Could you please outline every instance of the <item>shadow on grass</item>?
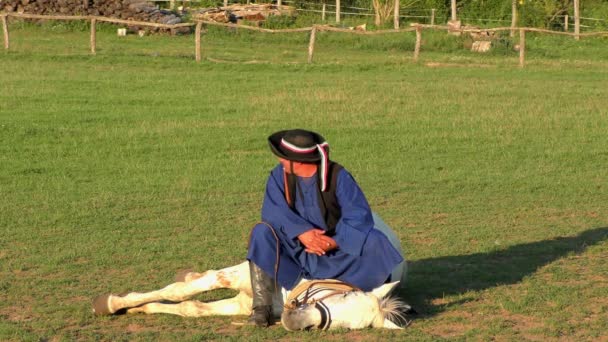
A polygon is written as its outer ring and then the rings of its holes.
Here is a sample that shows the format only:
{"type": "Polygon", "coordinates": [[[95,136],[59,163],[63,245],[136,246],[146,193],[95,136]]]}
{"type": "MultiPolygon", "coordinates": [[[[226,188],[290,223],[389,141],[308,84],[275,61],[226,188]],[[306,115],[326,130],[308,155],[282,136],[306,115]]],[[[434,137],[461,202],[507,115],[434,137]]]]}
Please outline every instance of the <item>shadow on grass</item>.
{"type": "MultiPolygon", "coordinates": [[[[408,301],[424,316],[431,316],[444,310],[445,306],[433,304],[433,300],[449,295],[455,295],[473,291],[482,290],[501,285],[518,283],[525,277],[534,273],[537,269],[571,253],[580,254],[584,252],[586,248],[608,239],[608,227],[589,229],[573,237],[563,237],[512,246],[504,250],[466,255],[440,257],[413,261],[409,263],[408,283],[403,296],[408,301]]],[[[451,305],[462,303],[464,301],[457,301],[451,305]]]]}

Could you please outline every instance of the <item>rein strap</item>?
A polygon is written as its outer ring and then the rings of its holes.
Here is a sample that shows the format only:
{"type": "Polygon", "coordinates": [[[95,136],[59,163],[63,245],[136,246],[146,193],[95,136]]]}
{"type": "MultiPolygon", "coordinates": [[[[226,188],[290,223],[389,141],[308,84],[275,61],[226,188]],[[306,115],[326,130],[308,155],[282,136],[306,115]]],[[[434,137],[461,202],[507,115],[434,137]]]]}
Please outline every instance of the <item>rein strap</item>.
{"type": "Polygon", "coordinates": [[[360,289],[354,286],[341,281],[339,280],[328,279],[324,280],[312,280],[300,284],[293,289],[288,296],[285,305],[285,309],[291,310],[302,304],[315,304],[331,296],[343,294],[354,291],[360,291],[360,289]],[[312,298],[311,291],[314,295],[313,289],[319,289],[327,291],[330,290],[330,293],[319,298],[312,298]],[[303,300],[300,303],[297,298],[304,294],[303,300]]]}

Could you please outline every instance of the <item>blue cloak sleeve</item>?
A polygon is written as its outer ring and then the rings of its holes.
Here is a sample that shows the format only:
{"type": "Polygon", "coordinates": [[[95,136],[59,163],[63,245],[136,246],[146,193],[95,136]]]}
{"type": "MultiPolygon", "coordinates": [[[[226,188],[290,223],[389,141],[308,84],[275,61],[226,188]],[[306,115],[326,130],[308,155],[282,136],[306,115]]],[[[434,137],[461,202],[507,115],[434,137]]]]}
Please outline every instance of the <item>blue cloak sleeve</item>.
{"type": "Polygon", "coordinates": [[[369,233],[374,226],[372,213],[366,198],[362,191],[350,173],[343,169],[338,175],[337,183],[336,196],[341,209],[341,217],[336,226],[336,233],[334,237],[340,249],[346,253],[351,255],[360,256],[365,242],[369,233]]]}
{"type": "Polygon", "coordinates": [[[296,239],[297,236],[315,227],[314,225],[303,218],[293,211],[288,205],[285,196],[283,178],[282,166],[280,165],[272,170],[267,182],[265,194],[262,209],[262,220],[268,223],[276,229],[282,229],[285,234],[291,239],[296,239]]]}

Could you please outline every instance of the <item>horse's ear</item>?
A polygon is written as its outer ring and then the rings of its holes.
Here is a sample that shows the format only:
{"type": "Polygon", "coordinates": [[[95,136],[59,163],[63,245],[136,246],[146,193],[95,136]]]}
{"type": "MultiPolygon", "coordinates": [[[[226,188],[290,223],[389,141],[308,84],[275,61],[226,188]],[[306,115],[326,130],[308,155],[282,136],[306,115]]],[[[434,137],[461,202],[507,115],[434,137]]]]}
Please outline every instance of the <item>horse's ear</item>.
{"type": "Polygon", "coordinates": [[[373,295],[377,297],[379,299],[383,298],[389,295],[397,286],[400,282],[401,281],[395,281],[397,282],[388,283],[376,288],[371,291],[373,295]]]}

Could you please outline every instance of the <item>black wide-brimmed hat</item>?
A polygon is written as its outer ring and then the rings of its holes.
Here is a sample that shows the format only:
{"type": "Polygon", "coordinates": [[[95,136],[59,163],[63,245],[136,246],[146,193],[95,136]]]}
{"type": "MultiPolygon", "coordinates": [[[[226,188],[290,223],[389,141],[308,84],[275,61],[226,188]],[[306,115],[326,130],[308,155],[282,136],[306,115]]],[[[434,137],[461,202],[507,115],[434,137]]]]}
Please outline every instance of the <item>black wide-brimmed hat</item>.
{"type": "Polygon", "coordinates": [[[269,136],[268,140],[271,150],[276,156],[287,160],[299,162],[320,164],[320,170],[321,188],[323,192],[326,188],[327,182],[327,168],[329,160],[329,145],[321,135],[311,131],[300,129],[294,129],[292,130],[285,130],[277,132],[269,136]]]}
{"type": "Polygon", "coordinates": [[[268,139],[271,150],[275,155],[281,158],[293,161],[308,163],[315,163],[321,160],[322,156],[319,147],[324,148],[328,151],[328,145],[323,137],[317,133],[301,129],[295,129],[291,130],[285,130],[277,132],[269,136],[268,139]]]}

